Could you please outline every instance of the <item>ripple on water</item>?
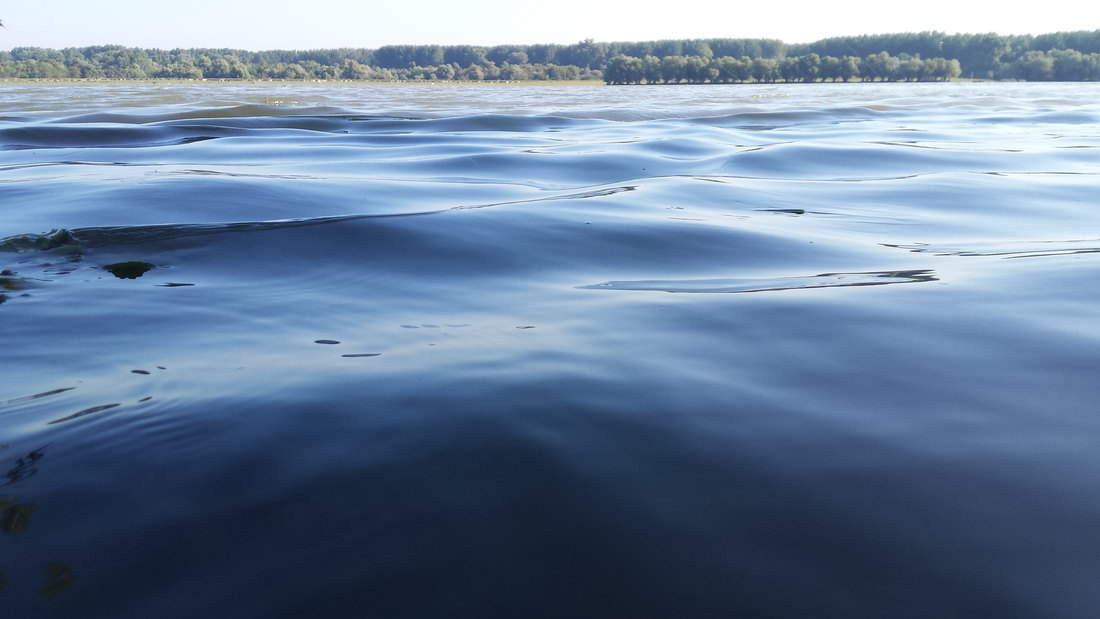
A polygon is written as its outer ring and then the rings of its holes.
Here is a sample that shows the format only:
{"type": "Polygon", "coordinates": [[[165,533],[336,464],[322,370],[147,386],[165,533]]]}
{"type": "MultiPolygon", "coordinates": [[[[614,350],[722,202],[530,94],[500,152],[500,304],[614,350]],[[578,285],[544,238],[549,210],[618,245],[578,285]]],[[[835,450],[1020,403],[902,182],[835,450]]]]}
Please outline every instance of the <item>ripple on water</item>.
{"type": "Polygon", "coordinates": [[[6,214],[0,225],[0,296],[6,363],[0,406],[0,521],[17,555],[0,555],[0,594],[14,615],[142,617],[323,615],[632,616],[1025,616],[1090,617],[1100,598],[1091,578],[1096,562],[1098,423],[1097,235],[1096,90],[1092,85],[951,84],[769,85],[577,89],[207,83],[146,86],[8,84],[0,108],[0,177],[6,214]]]}

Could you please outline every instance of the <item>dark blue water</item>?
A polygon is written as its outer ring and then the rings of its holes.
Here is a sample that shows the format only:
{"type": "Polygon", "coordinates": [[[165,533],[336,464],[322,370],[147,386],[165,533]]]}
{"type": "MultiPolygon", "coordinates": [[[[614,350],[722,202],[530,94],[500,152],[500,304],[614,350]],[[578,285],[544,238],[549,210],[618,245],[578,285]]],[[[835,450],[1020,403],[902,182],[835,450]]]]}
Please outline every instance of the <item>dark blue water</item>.
{"type": "Polygon", "coordinates": [[[684,88],[6,84],[0,92],[0,326],[3,378],[0,389],[0,614],[4,617],[461,617],[1092,618],[1100,603],[1100,86],[1072,84],[797,85],[684,88]]]}

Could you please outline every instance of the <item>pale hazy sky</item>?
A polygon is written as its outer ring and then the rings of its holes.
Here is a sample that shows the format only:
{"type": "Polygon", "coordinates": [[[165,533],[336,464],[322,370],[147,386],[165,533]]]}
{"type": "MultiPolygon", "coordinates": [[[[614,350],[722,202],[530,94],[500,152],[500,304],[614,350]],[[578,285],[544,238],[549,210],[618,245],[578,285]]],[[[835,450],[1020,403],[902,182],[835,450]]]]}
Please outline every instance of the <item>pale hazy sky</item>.
{"type": "Polygon", "coordinates": [[[371,48],[397,43],[436,44],[574,43],[589,37],[601,42],[716,37],[777,38],[789,43],[807,42],[831,36],[936,30],[948,33],[1040,34],[1059,31],[1100,29],[1100,4],[1092,0],[1052,0],[1024,3],[982,0],[920,0],[901,2],[878,0],[697,0],[693,2],[569,0],[526,2],[495,0],[413,0],[383,3],[348,0],[25,0],[0,3],[0,17],[7,28],[0,30],[0,51],[24,45],[54,48],[106,44],[165,49],[197,47],[260,49],[371,48]]]}

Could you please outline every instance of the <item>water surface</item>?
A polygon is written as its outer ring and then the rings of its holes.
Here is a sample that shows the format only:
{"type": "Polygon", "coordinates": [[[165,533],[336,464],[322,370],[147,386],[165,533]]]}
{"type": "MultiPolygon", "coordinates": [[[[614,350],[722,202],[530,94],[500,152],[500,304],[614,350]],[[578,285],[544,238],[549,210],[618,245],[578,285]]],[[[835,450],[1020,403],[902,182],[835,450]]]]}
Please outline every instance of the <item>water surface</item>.
{"type": "Polygon", "coordinates": [[[541,87],[276,84],[8,84],[0,97],[0,321],[5,347],[0,404],[0,610],[13,617],[671,617],[1093,617],[1100,604],[1100,380],[1100,209],[1100,87],[1093,84],[870,84],[672,87],[541,87]]]}

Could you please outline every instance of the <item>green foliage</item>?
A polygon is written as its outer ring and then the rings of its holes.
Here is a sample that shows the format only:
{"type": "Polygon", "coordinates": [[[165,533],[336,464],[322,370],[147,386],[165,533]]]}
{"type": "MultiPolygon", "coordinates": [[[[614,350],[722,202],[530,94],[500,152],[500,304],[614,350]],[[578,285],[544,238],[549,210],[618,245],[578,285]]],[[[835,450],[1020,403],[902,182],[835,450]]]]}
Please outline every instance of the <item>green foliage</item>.
{"type": "Polygon", "coordinates": [[[727,56],[708,60],[701,56],[669,56],[661,59],[651,56],[641,59],[620,54],[610,59],[604,73],[604,79],[608,84],[705,83],[742,83],[750,80],[762,83],[783,82],[848,81],[860,77],[869,81],[943,81],[960,76],[959,61],[940,58],[922,59],[916,56],[894,57],[884,51],[862,59],[850,56],[821,58],[815,53],[794,57],[750,59],[747,55],[739,59],[727,56]]]}
{"type": "Polygon", "coordinates": [[[1100,30],[1037,35],[953,34],[930,32],[834,37],[807,44],[789,45],[773,39],[693,39],[603,43],[588,39],[574,44],[502,45],[487,47],[471,45],[391,45],[373,49],[266,50],[257,52],[228,49],[141,49],[112,45],[57,49],[21,46],[0,54],[0,77],[43,79],[190,79],[369,80],[527,80],[600,79],[613,84],[863,81],[929,81],[960,77],[1030,80],[1100,80],[1100,30]]]}

